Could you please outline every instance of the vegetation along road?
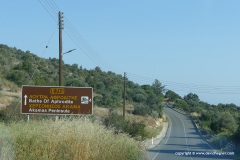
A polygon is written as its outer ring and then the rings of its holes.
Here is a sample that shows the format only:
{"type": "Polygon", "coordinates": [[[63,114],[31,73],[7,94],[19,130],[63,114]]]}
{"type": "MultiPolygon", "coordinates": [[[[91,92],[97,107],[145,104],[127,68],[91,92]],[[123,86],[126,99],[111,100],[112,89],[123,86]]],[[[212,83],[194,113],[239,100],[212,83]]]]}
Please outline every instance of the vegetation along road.
{"type": "Polygon", "coordinates": [[[160,144],[153,148],[148,151],[148,158],[151,160],[163,159],[180,160],[192,160],[209,159],[213,160],[214,159],[218,160],[219,159],[234,159],[228,155],[218,155],[221,154],[233,154],[230,152],[222,152],[213,148],[202,138],[202,136],[189,117],[182,114],[168,107],[165,107],[164,111],[168,116],[169,122],[169,126],[168,131],[165,137],[160,144]]]}

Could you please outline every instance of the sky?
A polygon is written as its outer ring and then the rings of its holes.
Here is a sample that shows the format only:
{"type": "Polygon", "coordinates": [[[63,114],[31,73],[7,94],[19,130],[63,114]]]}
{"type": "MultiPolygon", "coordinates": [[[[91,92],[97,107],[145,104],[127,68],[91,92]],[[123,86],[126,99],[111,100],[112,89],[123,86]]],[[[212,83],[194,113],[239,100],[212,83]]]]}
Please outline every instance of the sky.
{"type": "Polygon", "coordinates": [[[98,66],[104,71],[111,71],[123,75],[125,71],[129,80],[139,84],[152,84],[156,78],[167,88],[182,96],[186,95],[191,92],[197,94],[201,100],[212,104],[225,103],[233,103],[240,106],[240,12],[240,0],[177,0],[110,0],[52,0],[0,0],[0,16],[1,22],[0,37],[0,43],[26,51],[28,50],[42,58],[58,58],[59,54],[58,47],[58,11],[63,12],[63,53],[75,48],[76,50],[68,54],[63,55],[64,63],[71,64],[77,64],[83,68],[92,69],[98,66]]]}

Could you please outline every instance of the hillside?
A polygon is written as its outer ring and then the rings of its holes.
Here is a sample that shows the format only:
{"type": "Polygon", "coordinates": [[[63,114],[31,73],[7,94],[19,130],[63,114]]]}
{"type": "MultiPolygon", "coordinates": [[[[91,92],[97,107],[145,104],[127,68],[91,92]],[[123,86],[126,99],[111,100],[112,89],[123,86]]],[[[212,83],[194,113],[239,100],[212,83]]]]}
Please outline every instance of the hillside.
{"type": "MultiPolygon", "coordinates": [[[[59,76],[58,71],[58,65],[59,61],[55,58],[44,59],[37,56],[33,54],[29,51],[24,52],[16,48],[9,47],[6,45],[0,45],[0,63],[2,66],[0,69],[0,75],[1,79],[5,79],[17,85],[19,88],[23,85],[31,85],[54,86],[58,86],[58,80],[59,76]]],[[[123,86],[124,80],[122,75],[119,75],[110,71],[102,71],[100,67],[94,68],[96,69],[88,70],[77,64],[70,65],[63,62],[63,86],[85,87],[89,86],[94,88],[95,97],[94,98],[94,105],[109,108],[118,108],[122,106],[123,90],[123,86]]],[[[151,85],[145,85],[141,86],[131,81],[127,81],[127,96],[126,98],[128,103],[133,105],[134,107],[133,113],[137,114],[146,115],[156,114],[161,114],[161,110],[162,108],[161,103],[163,99],[163,90],[164,88],[161,83],[157,80],[151,85]]]]}

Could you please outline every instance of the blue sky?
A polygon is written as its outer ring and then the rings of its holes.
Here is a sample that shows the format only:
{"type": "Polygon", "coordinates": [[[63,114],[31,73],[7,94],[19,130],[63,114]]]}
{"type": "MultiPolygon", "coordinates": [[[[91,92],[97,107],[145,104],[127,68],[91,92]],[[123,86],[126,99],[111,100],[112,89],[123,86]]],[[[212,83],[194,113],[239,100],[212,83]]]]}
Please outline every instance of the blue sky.
{"type": "Polygon", "coordinates": [[[99,65],[105,71],[112,71],[119,74],[128,73],[128,78],[133,81],[140,84],[152,84],[155,78],[159,80],[168,88],[183,96],[191,92],[196,93],[202,100],[212,104],[225,103],[234,103],[240,106],[240,9],[240,0],[200,0],[196,1],[192,0],[141,0],[123,0],[119,1],[105,0],[77,0],[59,1],[47,0],[11,0],[9,1],[1,1],[0,17],[1,21],[0,39],[0,43],[21,49],[24,51],[28,50],[42,58],[54,57],[58,58],[58,39],[57,14],[60,9],[64,14],[63,53],[71,49],[77,49],[73,52],[63,56],[64,62],[70,64],[76,63],[88,69],[92,69],[99,65]],[[48,45],[47,49],[44,48],[48,45]]]}

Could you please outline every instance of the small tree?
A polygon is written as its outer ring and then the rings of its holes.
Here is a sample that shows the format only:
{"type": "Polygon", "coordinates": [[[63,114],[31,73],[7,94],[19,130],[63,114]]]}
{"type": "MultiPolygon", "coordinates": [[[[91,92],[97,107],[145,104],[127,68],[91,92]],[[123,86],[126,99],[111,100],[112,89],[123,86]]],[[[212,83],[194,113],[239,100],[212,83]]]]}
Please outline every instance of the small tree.
{"type": "Polygon", "coordinates": [[[221,124],[221,128],[222,127],[221,129],[224,131],[225,130],[231,133],[232,134],[233,134],[237,131],[238,127],[236,120],[234,118],[230,113],[231,112],[222,112],[221,117],[221,122],[220,120],[221,124]]]}
{"type": "Polygon", "coordinates": [[[153,90],[156,95],[159,96],[163,96],[163,92],[165,92],[165,86],[162,86],[161,82],[160,81],[156,79],[152,85],[153,90]]]}
{"type": "Polygon", "coordinates": [[[176,99],[173,105],[174,107],[182,109],[185,111],[189,111],[190,109],[189,105],[183,100],[181,99],[176,99]]]}
{"type": "Polygon", "coordinates": [[[181,97],[177,94],[174,92],[170,90],[168,90],[165,95],[165,98],[168,98],[168,102],[173,102],[177,99],[181,99],[181,97]]]}

